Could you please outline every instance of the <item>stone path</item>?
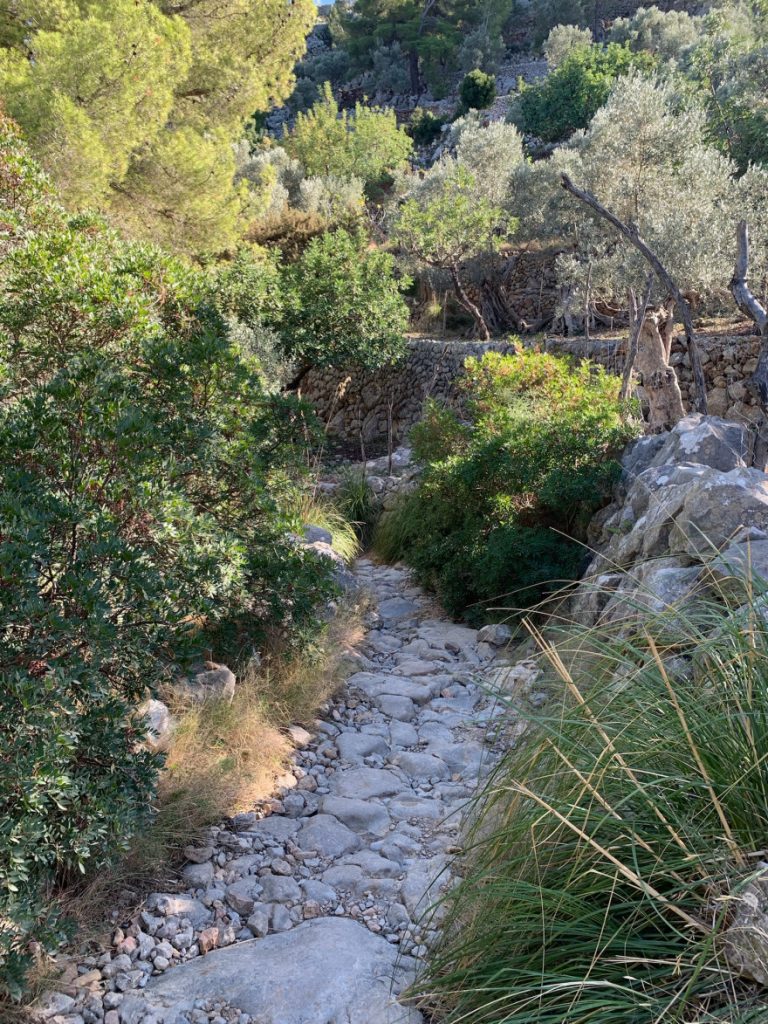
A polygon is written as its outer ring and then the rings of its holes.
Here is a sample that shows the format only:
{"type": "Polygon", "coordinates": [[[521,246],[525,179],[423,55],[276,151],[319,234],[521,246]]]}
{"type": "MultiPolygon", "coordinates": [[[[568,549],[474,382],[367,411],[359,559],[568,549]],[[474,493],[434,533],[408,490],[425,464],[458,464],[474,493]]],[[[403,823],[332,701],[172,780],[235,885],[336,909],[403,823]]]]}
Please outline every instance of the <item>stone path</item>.
{"type": "Polygon", "coordinates": [[[83,960],[65,990],[50,997],[42,1012],[54,1024],[303,1024],[419,1024],[422,1014],[395,1001],[435,939],[435,917],[422,915],[450,882],[449,859],[456,850],[463,810],[493,754],[486,742],[489,724],[500,710],[480,686],[479,672],[495,655],[496,626],[479,633],[445,620],[403,570],[358,561],[357,580],[374,595],[375,607],[359,656],[359,668],[312,733],[293,729],[297,749],[280,797],[211,831],[206,845],[186,850],[189,860],[183,871],[184,892],[152,894],[135,923],[114,933],[112,950],[83,960]]]}

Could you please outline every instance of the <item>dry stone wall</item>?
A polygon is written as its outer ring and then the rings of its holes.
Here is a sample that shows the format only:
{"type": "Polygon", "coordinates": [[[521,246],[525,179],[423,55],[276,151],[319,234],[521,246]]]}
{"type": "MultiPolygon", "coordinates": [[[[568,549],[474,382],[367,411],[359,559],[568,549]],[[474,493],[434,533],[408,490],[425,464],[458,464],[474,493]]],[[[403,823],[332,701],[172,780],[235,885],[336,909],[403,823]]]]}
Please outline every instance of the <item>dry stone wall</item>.
{"type": "MultiPolygon", "coordinates": [[[[410,428],[420,419],[426,398],[437,398],[453,406],[460,401],[459,382],[467,356],[480,356],[487,351],[513,352],[516,346],[511,342],[488,343],[432,340],[412,340],[403,361],[377,371],[311,370],[304,379],[301,393],[313,406],[331,436],[344,440],[370,442],[387,439],[391,415],[393,442],[397,444],[404,441],[410,428]]],[[[699,337],[699,346],[706,380],[710,414],[739,422],[753,423],[761,419],[761,412],[744,385],[757,364],[760,342],[758,336],[699,337]]],[[[621,374],[624,363],[624,342],[620,339],[595,339],[553,337],[543,341],[543,350],[558,355],[570,355],[605,366],[612,373],[621,374]]],[[[692,409],[692,373],[683,338],[679,335],[673,342],[671,362],[677,373],[686,410],[692,409]]]]}
{"type": "MultiPolygon", "coordinates": [[[[699,336],[698,343],[707,386],[708,412],[712,415],[735,421],[752,423],[762,419],[760,409],[747,391],[745,383],[756,367],[761,339],[755,336],[731,336],[699,336]]],[[[583,339],[551,338],[544,341],[543,350],[558,355],[569,354],[605,366],[610,372],[621,374],[624,366],[624,342],[617,339],[607,339],[588,341],[583,339]]],[[[692,409],[693,387],[692,373],[683,335],[673,339],[671,362],[677,374],[686,411],[692,409]]]]}
{"type": "Polygon", "coordinates": [[[515,346],[507,342],[490,343],[423,340],[411,340],[404,359],[397,363],[376,371],[354,370],[343,372],[331,369],[311,369],[302,381],[301,394],[313,407],[331,436],[347,440],[358,440],[361,436],[366,443],[387,438],[391,424],[393,440],[397,443],[405,438],[409,429],[420,419],[426,398],[438,398],[452,405],[459,401],[458,380],[463,373],[465,360],[470,356],[480,356],[488,351],[513,352],[515,346]]]}

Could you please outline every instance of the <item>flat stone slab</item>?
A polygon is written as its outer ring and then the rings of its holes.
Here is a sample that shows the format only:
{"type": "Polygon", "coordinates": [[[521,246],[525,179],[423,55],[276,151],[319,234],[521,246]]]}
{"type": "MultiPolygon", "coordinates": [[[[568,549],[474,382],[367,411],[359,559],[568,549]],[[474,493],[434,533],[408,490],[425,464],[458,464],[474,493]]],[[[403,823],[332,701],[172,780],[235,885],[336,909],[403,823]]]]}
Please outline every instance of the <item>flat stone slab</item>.
{"type": "Polygon", "coordinates": [[[414,616],[418,610],[418,606],[415,602],[399,597],[394,597],[383,601],[379,604],[378,609],[379,615],[384,622],[393,622],[414,616]]]}
{"type": "Polygon", "coordinates": [[[346,826],[356,832],[370,833],[374,835],[383,836],[389,832],[391,821],[385,807],[381,804],[368,800],[328,795],[322,798],[322,809],[326,814],[333,815],[346,826]]]}
{"type": "Polygon", "coordinates": [[[343,918],[320,918],[305,922],[290,931],[238,943],[183,964],[164,975],[151,979],[145,991],[149,1007],[162,1007],[166,1024],[171,1024],[192,1007],[195,999],[222,999],[251,1015],[263,1024],[423,1024],[420,1012],[396,1003],[396,997],[412,980],[415,966],[411,958],[399,956],[396,948],[358,923],[343,918]]]}
{"type": "Polygon", "coordinates": [[[402,791],[404,787],[398,778],[392,773],[387,770],[364,767],[360,767],[337,773],[331,778],[330,787],[333,793],[340,796],[362,799],[391,796],[402,791]]]}
{"type": "Polygon", "coordinates": [[[322,813],[311,818],[301,829],[295,839],[300,849],[307,851],[312,850],[317,852],[322,858],[336,858],[355,851],[361,847],[361,838],[330,813],[322,813]]]}
{"type": "Polygon", "coordinates": [[[369,697],[376,698],[382,695],[390,695],[410,698],[419,704],[425,704],[431,699],[436,691],[435,685],[429,681],[421,682],[416,682],[408,678],[384,673],[374,673],[360,672],[348,678],[348,685],[359,689],[369,697]]]}

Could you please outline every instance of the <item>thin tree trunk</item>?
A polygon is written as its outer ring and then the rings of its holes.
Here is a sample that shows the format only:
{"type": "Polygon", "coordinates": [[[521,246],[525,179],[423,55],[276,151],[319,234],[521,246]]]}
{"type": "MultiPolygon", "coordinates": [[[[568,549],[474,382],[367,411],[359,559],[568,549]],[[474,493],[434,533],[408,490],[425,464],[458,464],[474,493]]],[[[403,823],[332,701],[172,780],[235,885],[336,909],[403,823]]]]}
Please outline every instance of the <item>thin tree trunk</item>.
{"type": "Polygon", "coordinates": [[[631,324],[629,343],[623,373],[620,395],[621,401],[626,401],[629,397],[631,389],[632,376],[637,359],[639,340],[651,297],[654,274],[650,273],[647,280],[642,307],[638,307],[635,292],[631,290],[630,306],[631,324]]]}
{"type": "Polygon", "coordinates": [[[761,347],[756,368],[752,376],[747,382],[747,387],[758,397],[763,410],[768,409],[768,312],[758,300],[749,287],[747,280],[749,265],[749,232],[747,222],[741,221],[737,229],[737,238],[738,248],[734,274],[730,284],[731,291],[738,308],[753,321],[760,331],[761,347]]]}
{"type": "Polygon", "coordinates": [[[694,387],[694,405],[696,410],[704,415],[707,411],[706,383],[697,347],[690,306],[668,271],[657,256],[641,238],[636,225],[630,221],[627,225],[600,203],[594,195],[575,186],[569,176],[564,173],[560,176],[563,188],[584,203],[621,233],[641,254],[653,269],[667,291],[674,299],[684,325],[687,349],[693,375],[694,387]]]}
{"type": "Polygon", "coordinates": [[[485,320],[479,307],[470,299],[461,282],[456,264],[452,264],[450,268],[451,277],[459,300],[466,310],[473,316],[479,332],[484,341],[489,341],[491,336],[485,320]]]}
{"type": "Polygon", "coordinates": [[[638,371],[642,374],[643,386],[649,405],[649,419],[647,429],[649,433],[658,433],[669,430],[685,416],[681,393],[675,370],[667,363],[664,337],[661,332],[665,321],[663,312],[656,311],[637,317],[640,326],[636,364],[638,371]]]}

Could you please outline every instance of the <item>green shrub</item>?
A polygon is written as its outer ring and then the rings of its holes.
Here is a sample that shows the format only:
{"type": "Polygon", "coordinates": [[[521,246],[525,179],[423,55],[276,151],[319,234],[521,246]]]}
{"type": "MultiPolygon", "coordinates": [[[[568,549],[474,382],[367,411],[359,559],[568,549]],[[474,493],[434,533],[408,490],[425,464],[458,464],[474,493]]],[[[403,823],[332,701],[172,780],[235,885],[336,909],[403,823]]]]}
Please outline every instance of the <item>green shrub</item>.
{"type": "Polygon", "coordinates": [[[412,116],[408,130],[416,146],[428,146],[434,143],[440,137],[444,123],[443,119],[436,116],[430,111],[417,107],[412,116]]]}
{"type": "Polygon", "coordinates": [[[589,519],[607,498],[619,468],[615,456],[633,431],[622,422],[618,380],[585,364],[573,368],[566,360],[531,352],[508,356],[491,353],[468,361],[465,383],[467,410],[472,425],[463,425],[453,413],[433,407],[422,425],[413,432],[414,454],[427,465],[417,489],[383,525],[377,543],[412,564],[421,582],[435,590],[449,612],[482,618],[484,605],[513,592],[516,605],[528,606],[576,576],[584,554],[580,542],[589,519]]]}
{"type": "Polygon", "coordinates": [[[401,293],[408,284],[407,279],[395,279],[393,256],[370,247],[366,236],[361,232],[351,233],[340,228],[312,240],[296,263],[287,268],[284,277],[284,310],[281,327],[286,354],[301,364],[348,366],[355,365],[377,368],[397,359],[405,350],[405,335],[408,325],[408,310],[401,293]]]}
{"type": "Polygon", "coordinates": [[[348,468],[343,472],[341,480],[334,496],[337,505],[355,531],[361,544],[365,546],[370,542],[374,528],[380,512],[380,507],[373,494],[364,471],[348,468]]]}
{"type": "Polygon", "coordinates": [[[494,76],[486,73],[479,69],[475,69],[467,74],[462,81],[459,92],[461,104],[464,110],[476,109],[477,110],[484,109],[491,106],[496,98],[496,84],[494,76]]]}
{"type": "MultiPolygon", "coordinates": [[[[143,723],[135,721],[135,707],[146,691],[206,652],[233,663],[271,639],[294,645],[314,627],[318,603],[333,590],[327,563],[295,547],[287,537],[289,484],[306,419],[297,403],[264,394],[257,365],[242,352],[228,331],[209,276],[148,246],[127,244],[92,218],[67,222],[28,163],[13,127],[2,121],[0,133],[1,222],[11,225],[0,250],[0,923],[0,993],[20,993],[32,939],[47,949],[61,937],[50,900],[51,888],[118,855],[148,810],[159,762],[142,750],[143,723]]],[[[237,290],[228,289],[222,303],[226,310],[237,290]]]]}
{"type": "Polygon", "coordinates": [[[764,948],[759,913],[741,935],[725,935],[740,906],[761,905],[766,884],[764,854],[768,817],[765,764],[768,759],[768,643],[764,599],[760,596],[734,614],[717,601],[698,600],[695,616],[676,606],[631,634],[606,627],[587,633],[566,626],[550,630],[545,641],[545,677],[535,685],[557,695],[538,713],[518,698],[510,709],[518,728],[525,722],[528,733],[509,747],[482,797],[474,827],[466,839],[465,880],[449,895],[442,942],[419,986],[438,1019],[449,1024],[656,1024],[663,1021],[759,1024],[768,1012],[766,993],[740,966],[729,941],[745,950],[753,940],[752,962],[764,948]]]}
{"type": "Polygon", "coordinates": [[[633,68],[648,72],[656,66],[656,59],[647,52],[634,53],[627,45],[612,44],[584,46],[572,50],[548,76],[535,84],[524,87],[518,96],[513,116],[520,129],[535,136],[548,143],[561,142],[578,130],[586,128],[597,111],[607,100],[614,82],[633,68]]]}

